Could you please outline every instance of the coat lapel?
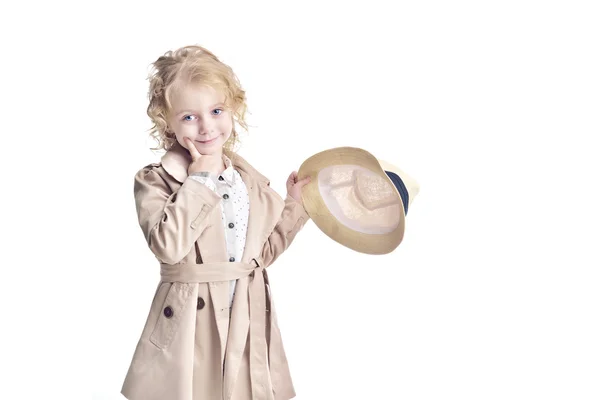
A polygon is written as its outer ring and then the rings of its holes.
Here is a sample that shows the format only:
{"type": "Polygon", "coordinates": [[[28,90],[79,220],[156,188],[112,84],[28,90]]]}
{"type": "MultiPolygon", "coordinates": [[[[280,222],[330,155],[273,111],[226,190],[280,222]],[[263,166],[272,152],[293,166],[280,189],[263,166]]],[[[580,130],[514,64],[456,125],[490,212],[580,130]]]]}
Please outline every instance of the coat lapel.
{"type": "Polygon", "coordinates": [[[260,228],[260,221],[261,213],[257,212],[259,207],[258,188],[258,182],[250,177],[251,176],[242,169],[238,171],[248,190],[249,202],[249,211],[248,224],[245,247],[242,257],[242,262],[250,262],[252,258],[257,257],[258,248],[257,234],[260,228]]]}

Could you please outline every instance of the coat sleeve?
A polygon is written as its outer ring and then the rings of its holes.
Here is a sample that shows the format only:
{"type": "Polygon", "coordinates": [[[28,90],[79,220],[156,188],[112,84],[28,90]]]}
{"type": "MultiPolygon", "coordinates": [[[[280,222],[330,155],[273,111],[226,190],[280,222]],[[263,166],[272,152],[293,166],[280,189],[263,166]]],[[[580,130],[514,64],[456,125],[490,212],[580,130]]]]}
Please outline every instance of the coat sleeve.
{"type": "Polygon", "coordinates": [[[288,248],[298,232],[303,228],[306,223],[310,218],[306,211],[301,203],[297,201],[288,194],[284,201],[284,207],[280,218],[263,247],[261,254],[265,266],[269,266],[288,248]]]}
{"type": "Polygon", "coordinates": [[[219,204],[220,197],[204,184],[188,176],[179,189],[173,193],[167,184],[155,169],[155,166],[146,166],[135,174],[134,185],[134,197],[139,224],[150,249],[160,262],[171,264],[175,264],[187,255],[202,232],[206,225],[207,218],[213,208],[219,204]]]}

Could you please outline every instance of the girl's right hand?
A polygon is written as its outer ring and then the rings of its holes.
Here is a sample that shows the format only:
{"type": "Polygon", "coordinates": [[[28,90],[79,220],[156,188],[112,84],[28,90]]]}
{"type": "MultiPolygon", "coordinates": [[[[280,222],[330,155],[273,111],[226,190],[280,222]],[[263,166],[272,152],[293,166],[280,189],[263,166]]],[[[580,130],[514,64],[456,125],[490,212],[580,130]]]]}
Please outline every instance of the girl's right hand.
{"type": "Polygon", "coordinates": [[[223,171],[224,167],[222,156],[220,154],[214,155],[203,155],[199,153],[192,140],[188,137],[184,137],[183,140],[192,158],[192,161],[188,168],[188,175],[189,175],[195,172],[207,172],[219,174],[223,171]]]}

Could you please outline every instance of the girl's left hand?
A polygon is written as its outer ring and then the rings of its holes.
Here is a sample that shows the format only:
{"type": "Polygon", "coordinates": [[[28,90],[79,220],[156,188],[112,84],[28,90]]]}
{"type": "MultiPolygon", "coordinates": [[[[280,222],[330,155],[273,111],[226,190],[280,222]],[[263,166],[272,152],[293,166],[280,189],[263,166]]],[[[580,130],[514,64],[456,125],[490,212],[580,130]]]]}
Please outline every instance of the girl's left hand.
{"type": "Polygon", "coordinates": [[[289,176],[286,183],[287,189],[287,193],[298,202],[302,203],[301,193],[302,187],[310,182],[310,177],[307,177],[302,180],[298,181],[297,171],[293,171],[289,176]]]}

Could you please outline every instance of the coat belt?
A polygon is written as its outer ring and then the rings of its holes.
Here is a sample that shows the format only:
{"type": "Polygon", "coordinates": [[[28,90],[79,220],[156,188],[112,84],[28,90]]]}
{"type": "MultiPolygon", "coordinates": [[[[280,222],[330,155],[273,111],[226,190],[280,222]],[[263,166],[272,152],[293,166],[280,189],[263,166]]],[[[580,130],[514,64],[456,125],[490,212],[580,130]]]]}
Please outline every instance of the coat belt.
{"type": "MultiPolygon", "coordinates": [[[[252,385],[252,399],[273,399],[273,394],[269,387],[269,365],[267,359],[267,345],[265,336],[266,320],[265,282],[263,272],[265,268],[261,258],[253,258],[250,263],[236,262],[212,262],[197,264],[160,264],[162,282],[202,283],[228,281],[238,279],[248,275],[252,278],[249,284],[250,334],[250,370],[252,385]]],[[[272,320],[270,326],[274,326],[272,320]]],[[[272,313],[268,314],[272,317],[272,313]]]]}

